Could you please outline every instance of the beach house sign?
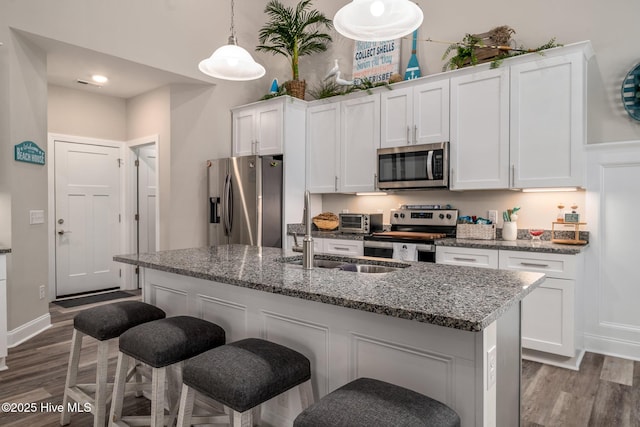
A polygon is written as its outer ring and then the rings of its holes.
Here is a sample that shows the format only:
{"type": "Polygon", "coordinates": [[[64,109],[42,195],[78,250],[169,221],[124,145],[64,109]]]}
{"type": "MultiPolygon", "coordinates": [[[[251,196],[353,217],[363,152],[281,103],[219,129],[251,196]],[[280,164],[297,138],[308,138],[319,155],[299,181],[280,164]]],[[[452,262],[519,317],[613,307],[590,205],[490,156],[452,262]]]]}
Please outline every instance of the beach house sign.
{"type": "Polygon", "coordinates": [[[17,161],[41,165],[45,165],[45,153],[35,142],[31,141],[24,141],[14,146],[14,159],[17,161]]]}

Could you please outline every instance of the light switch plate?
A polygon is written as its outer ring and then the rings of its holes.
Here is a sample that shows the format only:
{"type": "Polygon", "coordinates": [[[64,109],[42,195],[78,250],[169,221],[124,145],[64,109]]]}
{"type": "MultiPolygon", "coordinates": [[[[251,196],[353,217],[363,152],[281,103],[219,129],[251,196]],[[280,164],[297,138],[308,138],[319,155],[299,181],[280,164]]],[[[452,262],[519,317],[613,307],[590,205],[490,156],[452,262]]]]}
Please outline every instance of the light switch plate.
{"type": "Polygon", "coordinates": [[[498,223],[497,222],[497,210],[489,210],[488,213],[488,219],[494,224],[498,223]]]}
{"type": "Polygon", "coordinates": [[[29,213],[29,217],[30,223],[31,225],[36,224],[43,224],[44,222],[44,211],[42,210],[30,210],[29,213]]]}

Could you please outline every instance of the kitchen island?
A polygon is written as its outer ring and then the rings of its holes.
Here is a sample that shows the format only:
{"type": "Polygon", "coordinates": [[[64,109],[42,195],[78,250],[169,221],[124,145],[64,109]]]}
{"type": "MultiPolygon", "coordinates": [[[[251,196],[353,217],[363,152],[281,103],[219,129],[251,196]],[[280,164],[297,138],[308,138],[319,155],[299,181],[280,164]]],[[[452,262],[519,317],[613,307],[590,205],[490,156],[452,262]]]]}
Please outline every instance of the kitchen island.
{"type": "MultiPolygon", "coordinates": [[[[160,307],[170,315],[188,314],[218,323],[226,330],[228,342],[255,335],[297,349],[311,359],[314,394],[318,398],[353,379],[368,376],[405,386],[439,400],[453,408],[461,417],[463,426],[517,425],[519,421],[520,393],[520,301],[545,279],[542,273],[503,271],[423,263],[392,263],[363,258],[349,260],[364,263],[379,263],[399,267],[394,271],[376,274],[317,268],[308,271],[293,263],[300,255],[278,249],[235,245],[167,251],[148,254],[115,256],[114,260],[141,266],[144,300],[160,307]]],[[[295,394],[287,394],[265,405],[264,420],[272,425],[291,425],[297,407],[295,394]]]]}

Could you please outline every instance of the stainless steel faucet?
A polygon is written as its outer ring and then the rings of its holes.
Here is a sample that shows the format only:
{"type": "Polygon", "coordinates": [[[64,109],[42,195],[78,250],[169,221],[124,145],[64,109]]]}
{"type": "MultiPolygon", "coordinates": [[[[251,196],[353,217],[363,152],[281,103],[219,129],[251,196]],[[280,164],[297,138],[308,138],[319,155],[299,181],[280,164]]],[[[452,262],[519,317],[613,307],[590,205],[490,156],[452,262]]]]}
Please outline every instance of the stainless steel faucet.
{"type": "Polygon", "coordinates": [[[310,202],[310,192],[306,189],[304,197],[304,206],[303,223],[305,226],[305,235],[303,241],[303,245],[302,249],[303,255],[303,268],[308,270],[313,268],[314,250],[313,239],[311,235],[311,225],[310,202]]]}

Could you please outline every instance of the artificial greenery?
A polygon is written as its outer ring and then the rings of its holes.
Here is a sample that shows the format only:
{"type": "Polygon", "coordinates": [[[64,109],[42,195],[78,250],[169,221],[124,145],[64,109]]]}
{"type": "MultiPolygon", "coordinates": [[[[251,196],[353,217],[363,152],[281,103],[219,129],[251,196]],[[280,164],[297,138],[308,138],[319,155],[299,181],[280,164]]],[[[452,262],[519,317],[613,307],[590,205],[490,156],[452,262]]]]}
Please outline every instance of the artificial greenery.
{"type": "MultiPolygon", "coordinates": [[[[442,71],[458,69],[468,65],[477,65],[479,61],[474,51],[479,48],[488,47],[480,38],[470,34],[466,34],[462,42],[450,44],[443,54],[442,59],[445,60],[454,50],[456,54],[447,60],[443,66],[442,71]]],[[[534,49],[527,49],[523,47],[515,48],[509,50],[505,52],[501,52],[496,58],[491,61],[490,68],[498,68],[502,63],[504,59],[514,56],[535,52],[544,55],[543,51],[547,49],[564,46],[561,44],[556,43],[556,38],[554,37],[544,44],[534,49]]]]}
{"type": "Polygon", "coordinates": [[[322,99],[332,97],[332,96],[343,95],[363,90],[369,94],[373,93],[370,90],[377,87],[384,86],[391,91],[391,88],[388,82],[382,82],[374,83],[365,78],[360,81],[360,83],[346,86],[337,84],[334,80],[323,81],[318,85],[309,90],[309,94],[315,99],[322,99]]]}
{"type": "Polygon", "coordinates": [[[456,43],[449,45],[442,56],[442,60],[446,59],[452,51],[456,50],[456,55],[448,59],[443,66],[442,71],[452,70],[462,68],[467,60],[469,61],[471,65],[477,65],[478,60],[475,54],[475,49],[483,46],[482,40],[479,38],[471,34],[466,34],[461,43],[456,43]]]}
{"type": "Polygon", "coordinates": [[[289,59],[292,73],[292,80],[299,80],[299,56],[327,51],[328,43],[333,40],[329,34],[320,31],[324,29],[330,30],[333,26],[331,21],[322,13],[316,10],[311,10],[311,0],[301,0],[295,8],[285,6],[277,0],[270,0],[267,4],[264,11],[270,18],[259,31],[259,45],[255,48],[260,51],[283,55],[289,59]]]}

